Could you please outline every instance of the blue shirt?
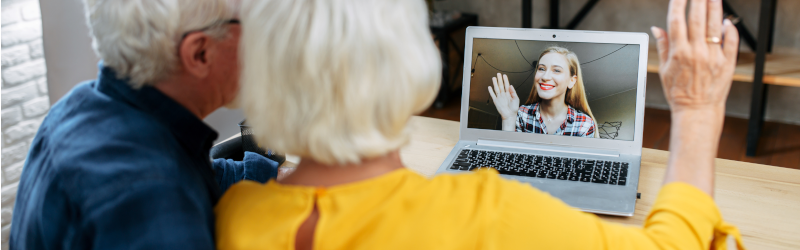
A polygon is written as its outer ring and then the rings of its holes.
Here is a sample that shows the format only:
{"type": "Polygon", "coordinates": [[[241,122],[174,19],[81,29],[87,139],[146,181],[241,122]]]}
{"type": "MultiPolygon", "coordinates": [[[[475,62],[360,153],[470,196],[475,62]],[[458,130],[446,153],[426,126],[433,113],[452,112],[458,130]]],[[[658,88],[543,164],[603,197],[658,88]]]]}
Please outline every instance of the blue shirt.
{"type": "Polygon", "coordinates": [[[214,220],[213,207],[225,189],[239,180],[246,179],[264,182],[277,175],[277,163],[257,154],[247,152],[244,161],[216,160],[212,163],[208,152],[218,134],[181,105],[154,88],[148,86],[135,91],[125,80],[117,79],[111,68],[102,68],[97,79],[80,84],[53,106],[41,125],[32,143],[19,183],[9,242],[11,249],[214,249],[214,220]]]}

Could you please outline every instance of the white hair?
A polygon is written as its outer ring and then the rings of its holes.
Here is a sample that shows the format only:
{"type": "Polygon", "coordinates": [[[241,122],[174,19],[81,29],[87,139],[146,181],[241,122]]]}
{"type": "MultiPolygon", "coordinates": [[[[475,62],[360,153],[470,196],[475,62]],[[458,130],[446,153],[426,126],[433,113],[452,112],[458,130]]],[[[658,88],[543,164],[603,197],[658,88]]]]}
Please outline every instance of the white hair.
{"type": "Polygon", "coordinates": [[[87,24],[89,25],[93,48],[105,65],[115,70],[118,78],[127,79],[134,88],[152,84],[170,74],[179,66],[178,53],[178,45],[187,32],[208,28],[205,32],[216,38],[221,38],[225,32],[222,23],[236,15],[237,3],[224,0],[84,0],[87,24]]]}
{"type": "Polygon", "coordinates": [[[268,148],[313,159],[326,164],[358,163],[361,159],[383,155],[406,144],[409,137],[408,122],[411,116],[425,110],[436,96],[441,77],[441,62],[427,25],[428,13],[422,0],[252,0],[242,5],[242,33],[239,57],[242,61],[241,90],[242,105],[254,132],[256,141],[268,148]]]}

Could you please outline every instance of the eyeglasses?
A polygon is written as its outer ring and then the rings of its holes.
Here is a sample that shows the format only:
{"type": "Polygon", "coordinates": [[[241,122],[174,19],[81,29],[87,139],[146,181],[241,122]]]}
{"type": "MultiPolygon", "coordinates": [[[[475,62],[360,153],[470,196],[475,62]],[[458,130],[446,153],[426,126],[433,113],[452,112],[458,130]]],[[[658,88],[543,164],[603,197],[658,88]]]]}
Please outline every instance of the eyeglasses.
{"type": "Polygon", "coordinates": [[[189,31],[183,34],[181,40],[185,39],[189,34],[196,32],[202,32],[207,30],[213,27],[215,27],[219,25],[230,24],[240,24],[240,21],[237,19],[230,19],[220,23],[216,23],[206,27],[200,29],[189,31]]]}

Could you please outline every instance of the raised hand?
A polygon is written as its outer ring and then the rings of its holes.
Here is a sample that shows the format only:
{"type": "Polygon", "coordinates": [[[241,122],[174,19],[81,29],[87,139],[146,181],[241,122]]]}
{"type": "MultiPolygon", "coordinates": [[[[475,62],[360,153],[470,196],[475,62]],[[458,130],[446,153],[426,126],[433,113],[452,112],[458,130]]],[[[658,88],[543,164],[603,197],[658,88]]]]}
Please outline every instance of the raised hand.
{"type": "Polygon", "coordinates": [[[652,27],[652,31],[657,40],[658,53],[660,61],[660,77],[665,94],[673,112],[680,112],[686,109],[714,109],[724,113],[724,104],[731,86],[738,48],[738,42],[739,38],[737,30],[728,19],[723,22],[721,0],[692,0],[691,8],[689,12],[688,28],[685,15],[686,0],[673,0],[670,5],[668,16],[668,26],[669,34],[660,28],[652,27]]]}
{"type": "Polygon", "coordinates": [[[488,87],[489,93],[498,111],[502,118],[502,130],[507,131],[515,131],[515,120],[517,116],[517,112],[519,108],[520,102],[519,98],[514,88],[509,83],[507,75],[502,75],[498,72],[497,77],[492,78],[494,88],[491,86],[488,87]],[[498,84],[498,79],[502,79],[500,81],[498,84]]]}
{"type": "Polygon", "coordinates": [[[670,156],[664,183],[681,182],[691,184],[713,196],[714,186],[714,159],[717,153],[725,112],[725,104],[732,82],[738,46],[738,32],[729,20],[721,21],[723,16],[721,0],[692,0],[687,24],[685,11],[688,0],[671,0],[668,14],[668,33],[659,28],[653,27],[652,31],[657,40],[657,45],[660,62],[660,79],[672,113],[670,140],[670,156]]]}

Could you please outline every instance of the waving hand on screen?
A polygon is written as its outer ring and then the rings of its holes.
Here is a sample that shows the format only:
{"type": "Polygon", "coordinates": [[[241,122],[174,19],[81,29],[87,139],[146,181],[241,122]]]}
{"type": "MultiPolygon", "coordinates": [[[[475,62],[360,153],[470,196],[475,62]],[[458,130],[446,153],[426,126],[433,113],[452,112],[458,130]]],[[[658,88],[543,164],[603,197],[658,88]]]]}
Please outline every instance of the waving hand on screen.
{"type": "Polygon", "coordinates": [[[520,106],[520,100],[514,88],[509,83],[507,75],[502,75],[498,72],[497,77],[492,78],[494,89],[491,85],[488,88],[489,93],[498,111],[502,118],[502,131],[515,131],[515,120],[517,116],[517,112],[520,106]]]}

